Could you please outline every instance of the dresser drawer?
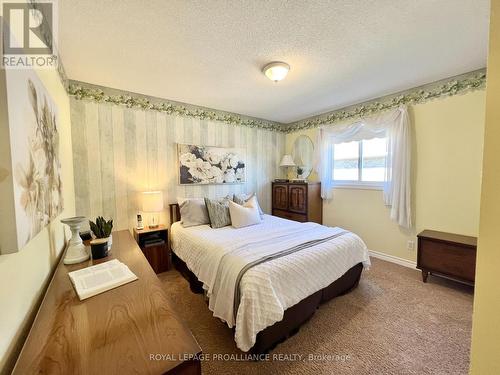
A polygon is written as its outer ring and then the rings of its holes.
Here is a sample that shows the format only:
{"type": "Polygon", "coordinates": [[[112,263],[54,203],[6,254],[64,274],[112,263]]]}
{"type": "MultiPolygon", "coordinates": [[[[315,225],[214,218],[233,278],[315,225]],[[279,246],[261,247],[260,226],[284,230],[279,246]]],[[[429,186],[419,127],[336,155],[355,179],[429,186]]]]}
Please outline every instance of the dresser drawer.
{"type": "Polygon", "coordinates": [[[419,239],[418,268],[425,270],[432,271],[474,283],[475,275],[476,249],[464,246],[422,238],[419,239]]]}
{"type": "Polygon", "coordinates": [[[283,218],[300,222],[306,222],[307,220],[307,215],[289,212],[290,211],[276,210],[277,209],[273,210],[273,215],[279,217],[283,218]]]}

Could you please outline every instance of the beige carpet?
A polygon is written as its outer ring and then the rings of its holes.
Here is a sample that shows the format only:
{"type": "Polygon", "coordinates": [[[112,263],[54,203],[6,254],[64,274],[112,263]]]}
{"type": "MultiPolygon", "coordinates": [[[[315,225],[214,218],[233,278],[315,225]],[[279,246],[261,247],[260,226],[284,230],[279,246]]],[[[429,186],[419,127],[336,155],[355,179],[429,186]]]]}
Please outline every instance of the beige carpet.
{"type": "Polygon", "coordinates": [[[235,346],[231,331],[218,320],[212,317],[201,295],[191,293],[187,283],[177,271],[170,271],[159,275],[178,312],[185,320],[210,360],[202,362],[202,369],[204,374],[391,374],[464,374],[468,373],[473,293],[472,288],[431,276],[427,284],[423,283],[419,272],[373,258],[371,269],[363,272],[359,287],[350,293],[322,305],[297,334],[276,347],[270,354],[273,360],[261,362],[213,360],[213,354],[243,354],[235,346]],[[310,360],[310,353],[324,357],[310,360]],[[280,360],[279,354],[288,356],[280,360]]]}

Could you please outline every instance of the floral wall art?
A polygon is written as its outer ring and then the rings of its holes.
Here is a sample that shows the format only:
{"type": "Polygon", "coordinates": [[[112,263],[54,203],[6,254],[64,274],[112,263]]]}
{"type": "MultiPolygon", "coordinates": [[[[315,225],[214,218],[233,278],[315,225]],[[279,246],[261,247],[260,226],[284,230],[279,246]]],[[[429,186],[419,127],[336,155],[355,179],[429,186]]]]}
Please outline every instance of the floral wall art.
{"type": "Polygon", "coordinates": [[[56,105],[35,73],[30,70],[20,70],[10,72],[6,75],[7,99],[9,124],[14,206],[18,248],[22,247],[62,212],[64,203],[62,193],[61,170],[59,155],[58,113],[56,105]]]}
{"type": "Polygon", "coordinates": [[[234,148],[213,147],[205,146],[178,144],[179,176],[179,181],[181,185],[190,184],[222,184],[245,183],[245,162],[242,149],[234,148]]]}

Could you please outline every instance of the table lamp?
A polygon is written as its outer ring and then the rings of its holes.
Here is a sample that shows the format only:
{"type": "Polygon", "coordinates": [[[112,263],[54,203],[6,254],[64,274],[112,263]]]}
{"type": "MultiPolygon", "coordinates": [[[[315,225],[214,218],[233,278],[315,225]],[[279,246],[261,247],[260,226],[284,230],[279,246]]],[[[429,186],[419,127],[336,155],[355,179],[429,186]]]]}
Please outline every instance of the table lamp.
{"type": "Polygon", "coordinates": [[[142,197],[142,207],[143,211],[151,214],[149,220],[149,228],[155,228],[159,226],[159,212],[163,211],[164,207],[163,197],[163,193],[160,191],[150,191],[148,192],[143,192],[142,197]]]}
{"type": "MultiPolygon", "coordinates": [[[[285,154],[282,158],[280,165],[280,167],[287,167],[285,168],[291,167],[295,167],[296,165],[293,160],[293,158],[291,155],[287,154],[285,154]]],[[[288,169],[287,171],[287,180],[288,178],[288,169]]]]}

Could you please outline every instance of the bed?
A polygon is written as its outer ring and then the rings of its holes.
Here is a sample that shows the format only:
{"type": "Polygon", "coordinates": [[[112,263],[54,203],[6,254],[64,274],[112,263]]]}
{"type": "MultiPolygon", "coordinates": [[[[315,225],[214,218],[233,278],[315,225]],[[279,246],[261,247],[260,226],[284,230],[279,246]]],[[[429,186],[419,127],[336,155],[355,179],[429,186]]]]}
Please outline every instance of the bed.
{"type": "Polygon", "coordinates": [[[366,245],[358,236],[341,228],[330,228],[314,223],[300,223],[264,214],[262,224],[236,229],[230,226],[214,229],[207,225],[184,228],[179,221],[180,217],[178,205],[170,205],[171,222],[170,241],[174,265],[189,282],[191,290],[196,293],[205,293],[208,298],[208,306],[214,316],[224,321],[234,332],[236,346],[243,351],[258,354],[267,352],[277,344],[298,331],[301,325],[311,317],[320,304],[349,291],[357,286],[363,268],[369,266],[370,262],[366,245]]]}

